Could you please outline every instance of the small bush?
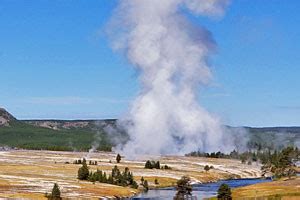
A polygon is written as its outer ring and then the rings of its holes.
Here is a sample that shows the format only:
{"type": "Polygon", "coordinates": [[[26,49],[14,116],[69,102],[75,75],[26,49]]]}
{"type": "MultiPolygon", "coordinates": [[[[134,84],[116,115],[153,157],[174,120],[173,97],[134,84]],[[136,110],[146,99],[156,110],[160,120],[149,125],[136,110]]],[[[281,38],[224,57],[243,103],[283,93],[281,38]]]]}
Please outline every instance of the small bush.
{"type": "Polygon", "coordinates": [[[226,184],[223,184],[219,187],[218,192],[218,197],[217,195],[218,200],[232,200],[231,192],[231,188],[226,184]]]}

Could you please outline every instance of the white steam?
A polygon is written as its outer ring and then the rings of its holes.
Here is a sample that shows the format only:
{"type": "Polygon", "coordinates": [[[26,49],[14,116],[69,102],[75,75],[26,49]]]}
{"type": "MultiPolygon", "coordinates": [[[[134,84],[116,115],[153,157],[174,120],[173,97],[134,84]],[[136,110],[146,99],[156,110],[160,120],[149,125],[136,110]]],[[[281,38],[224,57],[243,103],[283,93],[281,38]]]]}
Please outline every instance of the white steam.
{"type": "Polygon", "coordinates": [[[195,150],[212,151],[222,150],[224,147],[222,143],[223,136],[221,127],[218,119],[210,114],[197,103],[197,93],[199,86],[208,83],[212,76],[207,60],[214,48],[215,44],[210,33],[202,27],[196,26],[189,22],[185,14],[188,11],[197,15],[212,16],[221,16],[228,4],[228,0],[121,0],[112,21],[113,46],[118,49],[125,49],[129,60],[140,72],[140,81],[142,85],[142,91],[133,103],[129,114],[124,121],[130,121],[126,127],[131,139],[121,148],[126,155],[141,154],[181,154],[190,152],[195,150]]]}
{"type": "Polygon", "coordinates": [[[94,139],[92,143],[92,146],[89,150],[86,156],[84,157],[87,159],[89,159],[92,153],[96,152],[97,150],[100,146],[101,140],[102,142],[101,134],[102,133],[98,132],[94,135],[94,139]]]}

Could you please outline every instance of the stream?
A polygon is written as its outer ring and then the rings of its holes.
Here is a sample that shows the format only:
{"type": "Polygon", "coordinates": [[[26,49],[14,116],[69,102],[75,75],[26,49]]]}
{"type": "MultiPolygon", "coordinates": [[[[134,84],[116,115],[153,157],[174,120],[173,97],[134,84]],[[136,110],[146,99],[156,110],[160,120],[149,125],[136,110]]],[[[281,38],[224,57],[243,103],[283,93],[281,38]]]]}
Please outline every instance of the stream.
{"type": "MultiPolygon", "coordinates": [[[[193,185],[193,190],[192,195],[198,199],[201,199],[209,197],[215,196],[217,195],[217,191],[220,185],[224,183],[229,185],[232,188],[240,187],[264,182],[269,182],[272,180],[270,179],[260,179],[257,178],[253,179],[240,179],[224,180],[212,183],[196,184],[193,185]]],[[[168,187],[170,188],[165,188],[153,190],[150,190],[146,193],[142,193],[131,199],[138,200],[172,200],[176,193],[176,189],[173,187],[168,187]]]]}

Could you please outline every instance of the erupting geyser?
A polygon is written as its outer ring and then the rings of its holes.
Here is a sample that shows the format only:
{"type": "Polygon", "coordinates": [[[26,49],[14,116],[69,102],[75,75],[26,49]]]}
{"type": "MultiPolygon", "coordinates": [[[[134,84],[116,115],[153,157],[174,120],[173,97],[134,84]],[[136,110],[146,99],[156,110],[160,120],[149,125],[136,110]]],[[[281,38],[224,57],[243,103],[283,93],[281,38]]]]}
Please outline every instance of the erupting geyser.
{"type": "Polygon", "coordinates": [[[222,140],[223,136],[221,126],[218,119],[214,117],[198,104],[197,97],[198,86],[207,84],[212,75],[207,62],[209,56],[215,47],[211,34],[203,28],[190,22],[186,15],[187,11],[197,15],[213,16],[221,15],[229,3],[228,0],[121,0],[112,19],[111,27],[113,27],[112,33],[113,47],[117,49],[125,49],[129,60],[140,72],[140,81],[142,85],[142,91],[133,103],[129,113],[123,121],[131,121],[125,127],[131,139],[121,149],[126,155],[139,154],[184,154],[195,150],[212,151],[223,150],[222,140]]]}

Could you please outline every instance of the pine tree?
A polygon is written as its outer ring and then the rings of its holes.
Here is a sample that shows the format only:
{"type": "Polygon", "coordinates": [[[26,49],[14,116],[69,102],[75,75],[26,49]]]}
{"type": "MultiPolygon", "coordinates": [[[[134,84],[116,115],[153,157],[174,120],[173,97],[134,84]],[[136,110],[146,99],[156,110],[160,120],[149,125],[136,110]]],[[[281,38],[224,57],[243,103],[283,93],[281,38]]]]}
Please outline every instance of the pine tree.
{"type": "Polygon", "coordinates": [[[96,173],[97,175],[97,181],[102,182],[103,182],[103,172],[100,170],[98,168],[96,173]]]}
{"type": "Polygon", "coordinates": [[[52,190],[50,197],[47,199],[54,200],[61,200],[61,195],[59,187],[57,183],[55,183],[52,190]]]}
{"type": "Polygon", "coordinates": [[[144,190],[145,191],[147,192],[149,189],[148,181],[146,179],[143,184],[144,190]]]}
{"type": "Polygon", "coordinates": [[[120,163],[121,159],[121,155],[119,154],[118,153],[116,159],[117,163],[120,163]]]}
{"type": "Polygon", "coordinates": [[[86,163],[86,160],[84,159],[83,158],[82,167],[79,168],[78,173],[78,179],[81,180],[88,180],[89,175],[89,171],[88,167],[86,163]]]}
{"type": "Polygon", "coordinates": [[[229,186],[227,184],[223,184],[219,187],[218,192],[218,197],[217,195],[218,200],[231,200],[232,198],[231,194],[231,190],[229,186]]]}
{"type": "Polygon", "coordinates": [[[158,160],[155,164],[155,168],[158,169],[160,169],[160,162],[158,160]]]}
{"type": "Polygon", "coordinates": [[[106,172],[104,172],[102,177],[102,181],[103,183],[107,183],[108,181],[107,177],[106,172]]]}
{"type": "Polygon", "coordinates": [[[112,169],[112,174],[111,174],[113,178],[117,178],[120,174],[120,171],[117,166],[113,166],[115,167],[112,169]]]}
{"type": "Polygon", "coordinates": [[[132,188],[137,189],[138,187],[138,185],[136,181],[133,181],[131,185],[132,188]]]}
{"type": "Polygon", "coordinates": [[[206,172],[210,170],[210,168],[207,164],[204,168],[204,169],[206,172]]]}
{"type": "Polygon", "coordinates": [[[173,198],[176,200],[188,199],[189,196],[191,196],[192,188],[192,187],[190,183],[191,181],[189,177],[185,176],[184,176],[179,180],[177,182],[177,188],[176,186],[177,191],[176,196],[173,198]]]}
{"type": "Polygon", "coordinates": [[[127,180],[130,186],[131,185],[132,185],[134,181],[134,180],[132,172],[129,172],[127,176],[127,180]]]}
{"type": "Polygon", "coordinates": [[[151,163],[150,160],[147,160],[145,164],[145,168],[148,169],[152,169],[153,168],[151,163]]]}
{"type": "Polygon", "coordinates": [[[113,178],[111,174],[110,174],[108,178],[107,183],[112,184],[114,184],[113,178]]]}

